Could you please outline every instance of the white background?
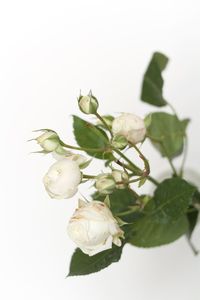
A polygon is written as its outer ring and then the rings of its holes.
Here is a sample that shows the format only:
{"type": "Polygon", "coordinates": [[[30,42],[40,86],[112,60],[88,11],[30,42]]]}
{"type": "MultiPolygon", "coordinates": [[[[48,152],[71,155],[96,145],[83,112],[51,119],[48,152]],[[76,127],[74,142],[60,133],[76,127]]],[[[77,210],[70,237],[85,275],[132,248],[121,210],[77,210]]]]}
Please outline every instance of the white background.
{"type": "MultiPolygon", "coordinates": [[[[21,299],[55,300],[78,299],[97,300],[101,299],[174,300],[199,300],[200,257],[194,257],[184,238],[171,245],[155,249],[147,250],[126,246],[120,262],[99,273],[90,276],[65,279],[74,245],[68,238],[66,232],[67,222],[77,204],[77,195],[74,199],[59,201],[49,199],[44,190],[41,179],[53,160],[50,156],[32,155],[28,153],[39,149],[35,143],[25,143],[33,136],[32,130],[46,127],[56,129],[65,141],[73,143],[71,114],[79,114],[76,99],[80,89],[86,94],[91,88],[100,101],[100,109],[102,113],[133,112],[142,116],[156,109],[139,101],[141,78],[153,51],[160,50],[172,59],[165,74],[165,96],[177,109],[182,117],[192,117],[192,122],[189,127],[190,139],[190,150],[186,168],[198,170],[200,165],[199,150],[199,137],[200,123],[199,112],[200,90],[200,34],[200,14],[199,1],[170,0],[166,1],[155,0],[121,1],[116,0],[86,1],[77,0],[53,1],[36,0],[32,1],[4,1],[0,4],[0,78],[1,82],[0,89],[1,154],[0,158],[1,194],[0,223],[0,295],[2,300],[21,299]]],[[[147,142],[144,146],[144,152],[151,162],[153,175],[157,176],[168,170],[167,165],[147,142]]],[[[102,168],[102,164],[94,162],[89,169],[90,173],[102,168]]],[[[200,248],[200,239],[198,229],[194,236],[194,240],[200,248]]],[[[87,196],[92,192],[85,187],[81,187],[81,192],[87,196]]],[[[147,186],[147,190],[153,187],[147,186]]]]}

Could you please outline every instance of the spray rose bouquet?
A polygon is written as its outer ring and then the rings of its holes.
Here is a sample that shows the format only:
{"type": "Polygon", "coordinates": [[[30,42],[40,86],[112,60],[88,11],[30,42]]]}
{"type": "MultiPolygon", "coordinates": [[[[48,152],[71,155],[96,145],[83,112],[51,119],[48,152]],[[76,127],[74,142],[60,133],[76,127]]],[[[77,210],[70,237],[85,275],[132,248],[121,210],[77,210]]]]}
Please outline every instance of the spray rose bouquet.
{"type": "Polygon", "coordinates": [[[56,199],[66,199],[77,195],[79,185],[91,180],[97,192],[90,196],[92,200],[79,199],[76,210],[69,221],[67,229],[69,236],[78,247],[73,254],[70,266],[69,276],[89,274],[100,270],[119,260],[125,243],[140,247],[154,247],[171,243],[185,234],[195,255],[197,251],[191,241],[191,236],[197,222],[200,205],[200,194],[194,183],[184,180],[184,165],[186,157],[187,143],[187,127],[190,119],[180,119],[172,105],[163,96],[163,83],[162,72],[166,67],[168,59],[165,55],[155,52],[152,57],[143,78],[141,100],[157,107],[169,106],[173,113],[159,112],[154,112],[142,118],[132,113],[123,113],[117,116],[108,115],[102,116],[99,112],[99,104],[97,99],[91,92],[85,96],[81,95],[78,99],[78,105],[83,114],[95,116],[96,121],[92,123],[77,116],[73,116],[73,123],[74,133],[78,146],[73,146],[63,142],[55,131],[48,129],[43,130],[41,135],[35,139],[42,148],[41,153],[52,153],[55,161],[43,178],[45,188],[50,197],[56,199]],[[171,171],[171,177],[161,182],[151,176],[149,162],[141,147],[147,138],[161,155],[168,160],[171,171]],[[98,172],[92,175],[84,172],[93,159],[103,160],[105,164],[105,172],[98,172]],[[138,193],[137,187],[144,185],[146,181],[150,181],[155,187],[153,195],[138,193]],[[142,168],[127,156],[129,151],[135,151],[141,160],[142,168]],[[173,162],[174,158],[183,154],[181,168],[176,169],[173,162]],[[85,152],[86,156],[79,153],[80,151],[85,152]]]}

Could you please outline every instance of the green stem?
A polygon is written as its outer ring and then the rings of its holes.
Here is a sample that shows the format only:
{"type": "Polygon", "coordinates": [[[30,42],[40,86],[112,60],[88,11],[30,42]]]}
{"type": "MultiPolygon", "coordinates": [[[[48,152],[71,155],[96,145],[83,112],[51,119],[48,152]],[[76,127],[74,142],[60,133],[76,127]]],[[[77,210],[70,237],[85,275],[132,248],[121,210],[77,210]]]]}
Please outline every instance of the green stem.
{"type": "MultiPolygon", "coordinates": [[[[178,176],[177,172],[173,164],[171,159],[169,157],[168,159],[169,163],[174,173],[174,175],[178,176]]],[[[171,109],[174,114],[177,118],[178,120],[178,116],[177,113],[175,109],[171,103],[167,102],[167,104],[171,109]]],[[[183,163],[180,173],[182,177],[182,173],[185,161],[185,157],[184,156],[183,163]]]]}
{"type": "Polygon", "coordinates": [[[165,153],[165,155],[169,163],[169,165],[170,165],[173,172],[175,176],[178,176],[178,174],[174,165],[171,158],[168,156],[166,149],[162,141],[161,144],[165,153]]]}
{"type": "Polygon", "coordinates": [[[137,207],[136,205],[136,207],[127,211],[126,211],[116,214],[116,216],[123,217],[121,216],[126,216],[133,213],[137,211],[139,211],[140,207],[139,206],[137,207]]]}
{"type": "Polygon", "coordinates": [[[92,148],[78,147],[69,145],[64,143],[65,142],[60,141],[60,145],[66,148],[77,150],[82,151],[95,152],[93,153],[98,152],[104,152],[108,150],[109,149],[103,148],[92,148]]]}
{"type": "MultiPolygon", "coordinates": [[[[185,138],[185,148],[182,164],[179,174],[180,178],[181,177],[183,176],[183,171],[187,155],[187,135],[185,138]]],[[[176,111],[172,104],[168,102],[166,102],[167,104],[171,109],[174,114],[177,118],[178,120],[178,116],[176,111]]],[[[178,176],[177,172],[173,164],[171,159],[168,158],[168,160],[175,175],[178,176]]]]}
{"type": "Polygon", "coordinates": [[[178,176],[176,169],[173,163],[171,158],[167,157],[169,163],[175,176],[178,176]]]}
{"type": "Polygon", "coordinates": [[[144,178],[142,175],[141,177],[134,179],[127,181],[129,182],[119,181],[115,183],[118,184],[127,184],[127,185],[131,183],[134,183],[139,181],[143,178],[144,178]]]}
{"type": "MultiPolygon", "coordinates": [[[[124,168],[129,169],[127,170],[133,171],[133,172],[132,176],[137,175],[142,175],[142,170],[141,170],[136,166],[135,165],[133,166],[137,169],[134,169],[128,165],[126,163],[126,165],[121,162],[117,159],[116,159],[115,163],[116,161],[116,163],[124,168]],[[140,171],[140,174],[138,174],[138,171],[140,171]]],[[[149,175],[147,177],[148,181],[152,182],[154,185],[158,186],[159,184],[159,182],[155,179],[149,175]]],[[[124,159],[124,160],[128,161],[124,158],[128,158],[122,153],[120,152],[122,151],[116,152],[115,150],[116,154],[117,152],[119,156],[120,154],[124,159]],[[124,155],[121,155],[122,154],[124,155]]],[[[131,164],[133,164],[132,161],[131,164]]]]}
{"type": "Polygon", "coordinates": [[[96,176],[93,175],[83,174],[83,178],[90,179],[96,179],[96,176]]]}
{"type": "Polygon", "coordinates": [[[135,179],[129,180],[128,184],[129,183],[133,183],[141,180],[144,178],[145,178],[153,183],[157,186],[159,185],[159,182],[155,180],[155,179],[150,176],[146,176],[145,174],[140,177],[135,179]]]}
{"type": "Polygon", "coordinates": [[[147,176],[147,179],[155,185],[158,186],[159,184],[159,182],[152,177],[151,176],[147,176]]]}
{"type": "Polygon", "coordinates": [[[184,150],[183,159],[180,171],[179,175],[180,173],[180,177],[183,177],[184,168],[187,157],[188,149],[188,139],[186,134],[185,139],[185,145],[184,150]]]}
{"type": "Polygon", "coordinates": [[[133,162],[132,164],[132,161],[119,150],[115,148],[113,148],[114,153],[115,152],[120,156],[128,163],[130,168],[128,169],[134,172],[138,175],[142,175],[143,173],[141,169],[137,167],[133,162]]]}
{"type": "Polygon", "coordinates": [[[195,247],[189,238],[187,238],[188,243],[190,247],[194,254],[194,255],[198,255],[199,253],[199,252],[195,247]]]}
{"type": "Polygon", "coordinates": [[[145,173],[146,177],[149,175],[150,171],[150,166],[148,161],[141,151],[140,150],[135,144],[131,143],[129,143],[131,146],[132,147],[136,150],[139,155],[139,157],[143,160],[145,169],[145,173]]]}
{"type": "Polygon", "coordinates": [[[136,176],[135,173],[131,172],[133,173],[128,173],[127,171],[127,173],[130,178],[136,176]]]}
{"type": "Polygon", "coordinates": [[[104,125],[109,132],[112,138],[113,136],[113,134],[111,130],[104,119],[101,117],[102,116],[97,113],[99,112],[96,112],[95,115],[104,125]]]}
{"type": "Polygon", "coordinates": [[[132,176],[136,176],[137,175],[129,165],[123,163],[118,159],[116,157],[115,163],[124,168],[125,169],[132,171],[131,177],[132,176]]]}
{"type": "Polygon", "coordinates": [[[178,176],[177,172],[174,166],[171,158],[169,157],[164,144],[162,140],[153,138],[152,136],[148,135],[146,136],[148,137],[153,141],[156,143],[159,143],[162,147],[165,157],[167,158],[170,165],[172,169],[175,176],[178,176]]]}
{"type": "Polygon", "coordinates": [[[167,104],[170,108],[176,117],[178,118],[177,113],[175,109],[171,103],[167,102],[166,101],[167,104]]]}

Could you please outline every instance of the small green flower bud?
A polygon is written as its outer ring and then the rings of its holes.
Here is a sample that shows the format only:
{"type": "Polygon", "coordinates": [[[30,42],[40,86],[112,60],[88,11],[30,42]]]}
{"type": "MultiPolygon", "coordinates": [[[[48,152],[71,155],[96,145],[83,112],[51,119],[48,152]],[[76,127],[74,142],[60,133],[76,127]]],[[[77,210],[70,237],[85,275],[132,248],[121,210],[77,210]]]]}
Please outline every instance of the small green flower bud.
{"type": "Polygon", "coordinates": [[[60,145],[60,141],[59,137],[56,132],[50,130],[46,130],[43,134],[36,138],[36,140],[40,146],[45,150],[43,151],[50,152],[55,151],[60,145]]]}
{"type": "Polygon", "coordinates": [[[99,105],[97,100],[91,93],[87,96],[80,96],[78,100],[79,107],[82,112],[86,114],[95,114],[97,111],[99,105]]]}
{"type": "Polygon", "coordinates": [[[127,146],[128,142],[125,136],[119,135],[117,135],[113,137],[112,142],[112,146],[118,149],[123,149],[127,146]]]}
{"type": "Polygon", "coordinates": [[[129,180],[128,174],[126,172],[118,170],[113,170],[112,173],[112,175],[116,183],[116,188],[118,189],[122,189],[126,188],[127,184],[129,180]]]}
{"type": "Polygon", "coordinates": [[[98,191],[102,194],[106,194],[104,195],[111,194],[113,192],[116,186],[115,181],[112,175],[110,174],[100,174],[102,175],[98,175],[96,181],[95,186],[98,191]]]}

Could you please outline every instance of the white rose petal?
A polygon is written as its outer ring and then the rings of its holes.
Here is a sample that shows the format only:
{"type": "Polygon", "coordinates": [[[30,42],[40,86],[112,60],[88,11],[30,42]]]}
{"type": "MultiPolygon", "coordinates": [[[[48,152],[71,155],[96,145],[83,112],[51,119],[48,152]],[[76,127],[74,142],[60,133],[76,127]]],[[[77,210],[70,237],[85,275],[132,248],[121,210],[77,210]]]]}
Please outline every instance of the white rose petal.
{"type": "Polygon", "coordinates": [[[63,159],[58,161],[52,165],[45,176],[44,176],[43,180],[46,190],[50,196],[51,197],[57,199],[59,199],[70,198],[76,194],[78,186],[81,180],[81,173],[77,163],[73,161],[66,158],[63,159]]]}
{"type": "Polygon", "coordinates": [[[103,202],[97,201],[93,201],[88,203],[81,202],[79,208],[75,212],[68,224],[68,234],[69,236],[85,254],[91,256],[108,249],[112,248],[112,243],[116,244],[117,246],[121,246],[121,242],[120,237],[123,237],[123,232],[120,228],[116,220],[113,216],[109,208],[103,202]]]}
{"type": "Polygon", "coordinates": [[[86,157],[80,154],[73,154],[69,156],[68,155],[68,159],[70,159],[76,162],[79,166],[85,164],[88,160],[86,157]]]}
{"type": "Polygon", "coordinates": [[[134,144],[136,144],[143,141],[145,137],[146,132],[146,128],[144,122],[140,117],[130,113],[124,113],[118,117],[115,118],[112,125],[112,131],[114,135],[120,135],[125,136],[128,141],[134,144]]]}
{"type": "Polygon", "coordinates": [[[80,154],[75,154],[72,152],[66,150],[61,147],[57,149],[55,150],[57,151],[52,152],[52,155],[54,159],[58,161],[64,159],[62,158],[66,158],[68,159],[76,162],[79,166],[83,165],[88,161],[87,157],[84,156],[80,154]]]}

